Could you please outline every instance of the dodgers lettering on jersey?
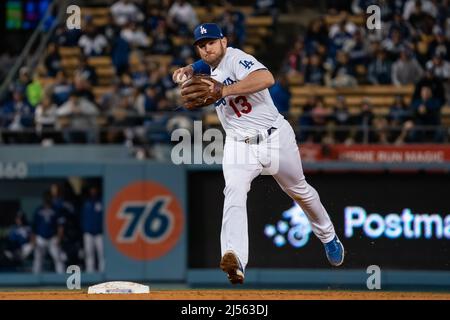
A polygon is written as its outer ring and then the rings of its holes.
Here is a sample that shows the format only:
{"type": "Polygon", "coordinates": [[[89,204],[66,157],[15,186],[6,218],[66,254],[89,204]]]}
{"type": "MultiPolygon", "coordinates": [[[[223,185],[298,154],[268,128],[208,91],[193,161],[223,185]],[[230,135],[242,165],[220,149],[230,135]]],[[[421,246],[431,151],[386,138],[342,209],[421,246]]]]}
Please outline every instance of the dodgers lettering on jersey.
{"type": "MultiPolygon", "coordinates": [[[[243,138],[254,135],[261,131],[266,130],[273,126],[278,127],[275,123],[280,118],[282,118],[274,104],[267,88],[258,92],[246,95],[228,96],[219,100],[215,104],[216,110],[223,127],[228,135],[243,138]]],[[[226,85],[230,85],[243,79],[248,76],[251,72],[267,68],[252,56],[239,49],[228,47],[225,55],[220,63],[215,69],[211,69],[211,77],[221,82],[226,85]]]]}

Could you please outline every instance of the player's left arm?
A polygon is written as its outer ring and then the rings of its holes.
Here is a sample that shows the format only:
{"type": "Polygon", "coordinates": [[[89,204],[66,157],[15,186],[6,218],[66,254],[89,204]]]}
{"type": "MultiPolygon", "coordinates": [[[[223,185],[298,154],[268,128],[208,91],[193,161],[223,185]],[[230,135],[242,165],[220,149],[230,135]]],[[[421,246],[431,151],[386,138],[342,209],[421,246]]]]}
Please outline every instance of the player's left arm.
{"type": "Polygon", "coordinates": [[[249,73],[246,77],[239,81],[231,85],[224,86],[222,93],[224,97],[231,95],[243,95],[255,93],[270,87],[275,83],[274,77],[270,71],[266,69],[260,69],[249,73]]]}

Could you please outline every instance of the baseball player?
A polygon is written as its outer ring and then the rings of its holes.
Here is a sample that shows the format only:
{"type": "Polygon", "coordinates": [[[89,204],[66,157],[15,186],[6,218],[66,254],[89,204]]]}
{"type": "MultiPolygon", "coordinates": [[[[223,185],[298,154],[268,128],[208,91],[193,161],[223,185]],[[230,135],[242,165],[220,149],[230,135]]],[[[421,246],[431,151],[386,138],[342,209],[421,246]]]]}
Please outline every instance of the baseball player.
{"type": "Polygon", "coordinates": [[[98,188],[95,186],[91,186],[89,190],[89,198],[84,201],[81,213],[81,225],[83,232],[83,240],[85,252],[85,257],[86,271],[90,273],[95,271],[95,254],[97,254],[98,264],[98,271],[103,273],[105,266],[103,239],[103,230],[102,226],[103,216],[103,207],[98,188]]]}
{"type": "Polygon", "coordinates": [[[51,196],[49,192],[45,192],[43,196],[43,203],[35,211],[33,219],[33,229],[32,242],[34,245],[34,250],[33,273],[39,273],[41,272],[47,250],[48,250],[53,260],[56,272],[59,273],[64,273],[64,264],[61,258],[61,252],[60,243],[63,237],[63,228],[64,220],[52,204],[51,196]]]}
{"type": "Polygon", "coordinates": [[[238,49],[227,46],[227,41],[218,25],[211,23],[204,23],[194,29],[194,46],[201,59],[191,65],[175,70],[173,80],[178,83],[198,73],[209,73],[211,78],[220,83],[222,97],[216,101],[215,106],[219,118],[226,133],[223,161],[223,172],[225,180],[224,201],[221,235],[221,259],[220,266],[232,284],[243,283],[245,270],[248,260],[248,234],[246,201],[252,180],[268,168],[276,168],[270,172],[284,191],[301,206],[310,221],[312,230],[324,245],[326,255],[331,265],[338,266],[342,264],[344,259],[344,247],[337,237],[332,222],[315,189],[307,183],[304,176],[296,138],[293,129],[275,107],[268,90],[274,83],[274,79],[270,71],[254,57],[238,49]],[[239,159],[242,154],[246,154],[246,162],[239,159]]]}

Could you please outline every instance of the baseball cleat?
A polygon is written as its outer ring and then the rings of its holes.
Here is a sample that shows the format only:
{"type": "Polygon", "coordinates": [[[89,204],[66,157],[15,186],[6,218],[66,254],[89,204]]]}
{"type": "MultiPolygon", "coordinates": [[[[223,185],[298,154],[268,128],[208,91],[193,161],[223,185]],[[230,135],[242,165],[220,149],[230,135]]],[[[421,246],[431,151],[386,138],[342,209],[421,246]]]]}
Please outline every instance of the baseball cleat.
{"type": "Polygon", "coordinates": [[[345,253],[344,248],[342,244],[336,235],[333,239],[333,240],[329,242],[324,244],[326,255],[329,261],[332,266],[340,266],[343,262],[345,253]]]}
{"type": "Polygon", "coordinates": [[[229,281],[233,284],[243,284],[244,280],[244,274],[243,269],[236,254],[232,251],[226,251],[220,262],[220,268],[227,274],[229,281]]]}

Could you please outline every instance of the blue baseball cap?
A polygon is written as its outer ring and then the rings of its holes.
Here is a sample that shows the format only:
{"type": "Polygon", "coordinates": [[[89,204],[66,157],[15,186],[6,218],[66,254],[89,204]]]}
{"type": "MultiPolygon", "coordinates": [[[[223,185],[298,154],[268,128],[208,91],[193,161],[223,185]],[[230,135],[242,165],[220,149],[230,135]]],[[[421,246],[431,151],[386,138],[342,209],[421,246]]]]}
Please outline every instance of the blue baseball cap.
{"type": "Polygon", "coordinates": [[[199,41],[205,39],[219,39],[223,38],[223,34],[221,29],[217,24],[213,23],[205,23],[196,27],[194,31],[194,45],[199,41]]]}

